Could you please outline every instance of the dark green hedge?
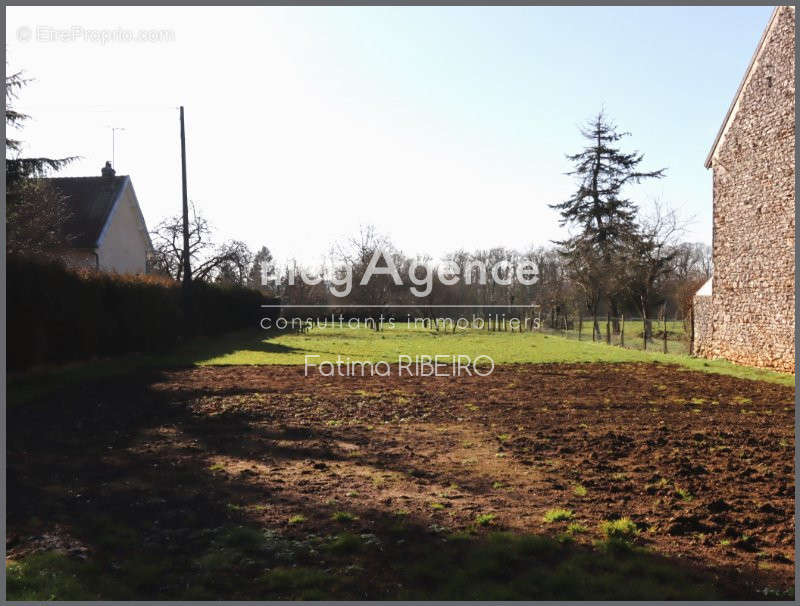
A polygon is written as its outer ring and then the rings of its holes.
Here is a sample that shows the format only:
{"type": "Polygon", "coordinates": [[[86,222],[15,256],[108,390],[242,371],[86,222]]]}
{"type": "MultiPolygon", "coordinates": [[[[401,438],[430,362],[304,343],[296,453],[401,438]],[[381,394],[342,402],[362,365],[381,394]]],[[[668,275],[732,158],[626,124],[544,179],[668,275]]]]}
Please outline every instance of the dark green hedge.
{"type": "Polygon", "coordinates": [[[181,286],[173,281],[155,276],[131,276],[69,270],[57,262],[7,257],[7,357],[9,369],[22,369],[41,364],[69,362],[132,352],[160,352],[175,346],[188,330],[187,336],[210,336],[248,327],[257,328],[260,319],[276,309],[260,309],[262,304],[275,302],[256,290],[212,285],[200,282],[193,284],[193,318],[186,325],[183,320],[181,286]]]}

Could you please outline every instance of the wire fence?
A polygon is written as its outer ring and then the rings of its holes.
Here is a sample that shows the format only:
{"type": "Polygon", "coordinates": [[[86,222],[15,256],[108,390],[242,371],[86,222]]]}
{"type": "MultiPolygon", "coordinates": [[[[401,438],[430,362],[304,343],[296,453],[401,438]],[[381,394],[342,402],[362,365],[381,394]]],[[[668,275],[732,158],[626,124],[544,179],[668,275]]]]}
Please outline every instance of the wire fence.
{"type": "Polygon", "coordinates": [[[579,320],[563,316],[556,322],[549,321],[541,322],[539,330],[544,333],[577,340],[598,342],[632,349],[682,354],[690,354],[690,332],[685,321],[681,319],[667,319],[663,318],[645,319],[638,317],[608,317],[598,318],[596,325],[593,320],[583,318],[579,320]]]}
{"type": "Polygon", "coordinates": [[[366,307],[355,312],[351,309],[344,315],[337,308],[319,309],[292,317],[284,311],[284,325],[276,328],[306,332],[315,327],[352,327],[352,322],[357,321],[357,326],[382,331],[394,324],[416,330],[429,330],[437,333],[486,332],[531,333],[537,332],[580,341],[594,342],[633,349],[668,353],[689,354],[691,349],[691,326],[685,319],[667,317],[663,312],[656,317],[643,319],[635,316],[598,316],[596,320],[574,313],[561,314],[554,312],[544,314],[538,306],[481,306],[458,309],[445,306],[435,309],[413,309],[405,313],[393,313],[385,307],[366,307]]]}
{"type": "Polygon", "coordinates": [[[481,331],[521,333],[536,332],[582,341],[594,342],[631,349],[681,354],[689,354],[691,347],[690,326],[682,319],[659,317],[648,319],[632,316],[610,316],[598,317],[596,321],[578,316],[552,314],[544,316],[537,313],[511,314],[506,312],[474,315],[469,326],[444,318],[422,319],[421,328],[457,332],[462,328],[481,331]]]}

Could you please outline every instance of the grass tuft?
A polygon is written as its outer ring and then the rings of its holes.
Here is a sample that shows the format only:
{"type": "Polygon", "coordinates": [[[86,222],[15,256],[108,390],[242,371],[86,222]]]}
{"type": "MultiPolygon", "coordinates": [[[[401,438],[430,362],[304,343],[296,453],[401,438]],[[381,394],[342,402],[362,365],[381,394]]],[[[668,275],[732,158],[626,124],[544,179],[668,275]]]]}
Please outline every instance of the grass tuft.
{"type": "Polygon", "coordinates": [[[600,530],[606,538],[611,539],[631,540],[637,536],[639,531],[635,523],[629,517],[625,517],[615,520],[609,520],[601,522],[600,526],[600,530]]]}
{"type": "Polygon", "coordinates": [[[571,522],[567,527],[566,532],[571,535],[578,534],[582,534],[587,532],[587,528],[582,524],[575,522],[571,522]]]}
{"type": "Polygon", "coordinates": [[[359,519],[353,514],[348,512],[340,511],[336,511],[331,516],[331,520],[339,522],[349,522],[359,519]]]}
{"type": "Polygon", "coordinates": [[[549,523],[568,520],[572,518],[573,514],[573,510],[561,509],[555,508],[557,509],[551,509],[546,512],[543,517],[543,521],[549,523]]]}

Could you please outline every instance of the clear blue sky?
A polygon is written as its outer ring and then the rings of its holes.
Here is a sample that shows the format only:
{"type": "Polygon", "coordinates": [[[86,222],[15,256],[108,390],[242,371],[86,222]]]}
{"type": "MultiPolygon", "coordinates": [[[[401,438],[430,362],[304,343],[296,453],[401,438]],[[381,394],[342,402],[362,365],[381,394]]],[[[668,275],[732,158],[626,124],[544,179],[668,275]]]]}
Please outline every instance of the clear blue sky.
{"type": "Polygon", "coordinates": [[[656,196],[696,218],[688,239],[711,242],[711,176],[702,164],[772,10],[768,7],[630,7],[196,8],[8,8],[7,32],[10,70],[23,69],[36,81],[23,92],[18,104],[36,118],[22,133],[27,153],[84,156],[64,174],[95,174],[111,153],[109,125],[120,126],[117,167],[131,176],[149,226],[180,209],[177,112],[171,108],[183,103],[187,111],[190,195],[224,236],[241,238],[254,247],[267,244],[281,260],[295,256],[314,263],[334,241],[371,222],[407,253],[428,252],[437,255],[459,247],[473,248],[503,245],[524,248],[562,236],[548,203],[561,200],[573,188],[564,154],[581,148],[578,126],[602,107],[631,136],[625,144],[646,153],[645,168],[668,167],[667,179],[628,192],[644,206],[656,196]],[[82,38],[58,42],[36,39],[36,27],[69,28],[76,25],[88,29],[168,29],[175,36],[160,41],[98,43],[82,38]],[[19,41],[18,30],[29,27],[35,39],[19,41]]]}

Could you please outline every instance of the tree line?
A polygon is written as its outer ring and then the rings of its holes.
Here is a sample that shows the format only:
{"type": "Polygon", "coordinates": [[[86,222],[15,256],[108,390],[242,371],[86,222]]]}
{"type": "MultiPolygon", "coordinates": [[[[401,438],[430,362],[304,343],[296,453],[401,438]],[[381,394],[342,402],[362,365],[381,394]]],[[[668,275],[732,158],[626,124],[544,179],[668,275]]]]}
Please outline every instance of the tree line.
{"type": "MultiPolygon", "coordinates": [[[[609,274],[606,282],[592,282],[593,290],[588,290],[581,274],[575,273],[575,264],[558,245],[532,247],[524,251],[501,247],[470,251],[460,250],[448,254],[437,264],[432,259],[406,256],[370,226],[346,243],[345,254],[335,254],[318,268],[306,267],[304,271],[316,283],[310,284],[289,275],[298,273],[297,264],[290,260],[266,287],[282,299],[285,314],[324,318],[333,311],[347,316],[370,317],[380,313],[403,317],[407,314],[428,317],[463,317],[472,314],[483,316],[501,313],[509,318],[530,315],[532,305],[539,316],[555,325],[558,319],[566,316],[587,318],[626,313],[646,317],[665,304],[671,317],[682,318],[687,317],[692,294],[710,275],[710,247],[702,243],[662,242],[662,249],[649,255],[659,263],[651,265],[649,258],[627,267],[617,258],[622,275],[609,274]],[[437,271],[430,272],[430,293],[422,297],[415,296],[410,289],[410,265],[428,261],[437,267],[441,261],[450,261],[461,271],[443,282],[437,271]],[[402,285],[397,285],[389,275],[373,275],[367,284],[360,284],[377,250],[390,259],[402,277],[402,285]],[[537,278],[534,284],[524,284],[511,278],[522,264],[534,267],[537,278]],[[352,276],[352,290],[345,296],[337,296],[331,292],[346,274],[352,276]],[[487,270],[485,282],[481,283],[478,267],[491,267],[497,264],[503,268],[495,276],[487,270]],[[314,305],[319,308],[293,311],[291,306],[314,305]],[[600,293],[616,296],[603,298],[600,293]]],[[[417,281],[423,280],[418,272],[417,281]]]]}
{"type": "Polygon", "coordinates": [[[711,275],[711,246],[683,241],[687,224],[665,201],[654,201],[644,212],[631,196],[632,187],[647,180],[665,178],[665,169],[643,170],[643,153],[622,151],[620,141],[629,134],[621,131],[601,112],[580,131],[588,143],[580,152],[566,156],[575,168],[568,174],[575,179],[576,187],[572,197],[549,205],[560,212],[561,225],[569,228],[570,237],[523,251],[500,247],[476,250],[455,250],[438,263],[453,261],[462,271],[456,284],[445,283],[435,274],[430,294],[423,298],[412,296],[405,285],[399,287],[387,276],[374,276],[368,285],[358,285],[377,249],[385,251],[406,276],[411,265],[425,259],[407,257],[372,227],[367,227],[343,245],[334,246],[324,268],[306,268],[306,273],[316,274],[320,280],[318,284],[291,283],[292,261],[273,285],[287,306],[311,304],[342,308],[352,305],[367,306],[359,313],[349,309],[348,314],[371,314],[391,304],[413,305],[412,311],[425,314],[449,305],[472,306],[476,312],[518,315],[524,307],[536,305],[541,316],[555,323],[556,318],[567,316],[592,318],[595,333],[599,333],[598,317],[612,316],[614,332],[619,332],[618,318],[626,313],[646,320],[659,311],[674,318],[687,319],[694,291],[711,275]],[[477,261],[489,266],[502,262],[511,275],[521,263],[532,263],[539,279],[534,284],[506,283],[506,276],[488,276],[485,284],[477,284],[475,275],[464,275],[477,261]],[[352,275],[354,288],[345,298],[332,295],[329,286],[344,274],[352,275]]]}

